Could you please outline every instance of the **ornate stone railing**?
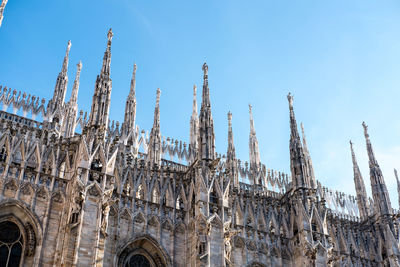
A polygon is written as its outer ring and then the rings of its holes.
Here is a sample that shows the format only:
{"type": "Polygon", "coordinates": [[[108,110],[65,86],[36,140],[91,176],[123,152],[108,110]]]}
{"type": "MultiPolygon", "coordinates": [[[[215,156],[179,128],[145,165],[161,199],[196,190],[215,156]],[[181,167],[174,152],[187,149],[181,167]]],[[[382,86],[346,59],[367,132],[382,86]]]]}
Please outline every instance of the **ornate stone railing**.
{"type": "Polygon", "coordinates": [[[323,187],[319,181],[318,182],[317,191],[317,195],[322,199],[326,200],[326,206],[335,214],[339,214],[345,216],[355,217],[359,217],[359,212],[356,197],[337,191],[323,187]]]}

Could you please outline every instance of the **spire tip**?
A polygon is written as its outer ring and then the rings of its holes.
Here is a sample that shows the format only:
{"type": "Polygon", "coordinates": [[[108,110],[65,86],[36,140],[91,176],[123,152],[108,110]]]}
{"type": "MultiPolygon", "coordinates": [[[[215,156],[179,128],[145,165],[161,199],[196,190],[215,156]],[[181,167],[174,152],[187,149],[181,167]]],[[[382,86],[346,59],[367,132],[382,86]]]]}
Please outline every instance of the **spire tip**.
{"type": "Polygon", "coordinates": [[[208,72],[208,66],[206,62],[205,61],[202,67],[203,73],[204,71],[204,76],[206,76],[208,72]]]}
{"type": "Polygon", "coordinates": [[[369,137],[368,132],[368,127],[364,121],[363,120],[362,125],[364,129],[364,134],[367,139],[369,137]]]}
{"type": "Polygon", "coordinates": [[[293,109],[293,97],[290,92],[289,92],[287,96],[287,97],[289,104],[290,109],[293,109]]]}
{"type": "Polygon", "coordinates": [[[110,42],[113,36],[112,28],[110,28],[108,32],[107,36],[109,40],[110,42]]]}

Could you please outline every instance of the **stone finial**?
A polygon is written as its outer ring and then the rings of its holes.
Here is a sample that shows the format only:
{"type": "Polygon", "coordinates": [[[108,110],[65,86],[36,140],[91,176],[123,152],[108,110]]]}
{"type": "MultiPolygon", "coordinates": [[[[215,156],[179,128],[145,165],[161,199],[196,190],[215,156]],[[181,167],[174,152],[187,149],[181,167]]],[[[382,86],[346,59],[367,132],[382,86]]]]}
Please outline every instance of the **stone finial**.
{"type": "Polygon", "coordinates": [[[156,105],[158,109],[159,105],[161,90],[158,88],[157,87],[156,96],[157,94],[156,99],[156,105]]]}
{"type": "Polygon", "coordinates": [[[69,54],[71,46],[71,42],[69,39],[67,46],[66,52],[63,63],[62,69],[62,73],[67,73],[68,65],[69,58],[69,54]]]}
{"type": "Polygon", "coordinates": [[[289,104],[289,108],[292,109],[293,109],[293,97],[289,91],[289,95],[288,93],[287,97],[289,104]]]}
{"type": "Polygon", "coordinates": [[[112,39],[113,35],[112,28],[110,28],[107,35],[108,40],[108,44],[110,47],[112,39]]]}
{"type": "Polygon", "coordinates": [[[132,96],[130,97],[135,96],[135,92],[136,80],[136,76],[137,66],[135,62],[134,64],[133,71],[131,81],[130,94],[128,95],[132,96]]]}
{"type": "Polygon", "coordinates": [[[227,115],[228,121],[228,125],[231,129],[232,125],[232,113],[229,111],[227,115]]]}
{"type": "Polygon", "coordinates": [[[364,121],[363,120],[362,125],[364,129],[364,133],[366,139],[367,137],[369,140],[368,127],[364,121]]]}
{"type": "Polygon", "coordinates": [[[76,103],[77,99],[78,91],[79,91],[80,77],[82,67],[82,63],[80,60],[79,63],[77,65],[77,70],[75,79],[72,92],[71,95],[70,102],[72,102],[76,103]]]}
{"type": "Polygon", "coordinates": [[[254,122],[252,111],[252,105],[250,104],[248,104],[249,108],[250,124],[250,134],[255,135],[255,131],[254,122]]]}
{"type": "Polygon", "coordinates": [[[202,69],[204,73],[204,74],[205,79],[208,75],[208,66],[206,62],[205,62],[202,67],[202,69]]]}

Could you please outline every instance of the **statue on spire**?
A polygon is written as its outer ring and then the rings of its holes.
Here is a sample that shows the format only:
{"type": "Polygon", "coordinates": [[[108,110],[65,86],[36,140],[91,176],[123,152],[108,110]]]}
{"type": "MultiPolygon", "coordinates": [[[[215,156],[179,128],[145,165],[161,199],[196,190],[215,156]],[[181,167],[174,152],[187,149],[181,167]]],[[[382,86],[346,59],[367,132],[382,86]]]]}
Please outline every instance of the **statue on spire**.
{"type": "Polygon", "coordinates": [[[64,58],[62,69],[62,73],[65,73],[66,75],[67,71],[69,58],[69,54],[71,46],[71,42],[69,39],[66,51],[66,54],[64,58]]]}
{"type": "Polygon", "coordinates": [[[111,43],[113,35],[112,28],[110,28],[107,34],[108,42],[108,46],[111,46],[111,43]]]}
{"type": "Polygon", "coordinates": [[[205,78],[208,77],[208,66],[206,62],[205,62],[202,67],[203,73],[204,71],[204,76],[205,78]]]}
{"type": "Polygon", "coordinates": [[[289,104],[289,109],[292,110],[293,108],[293,97],[290,92],[289,92],[287,96],[289,104]]]}

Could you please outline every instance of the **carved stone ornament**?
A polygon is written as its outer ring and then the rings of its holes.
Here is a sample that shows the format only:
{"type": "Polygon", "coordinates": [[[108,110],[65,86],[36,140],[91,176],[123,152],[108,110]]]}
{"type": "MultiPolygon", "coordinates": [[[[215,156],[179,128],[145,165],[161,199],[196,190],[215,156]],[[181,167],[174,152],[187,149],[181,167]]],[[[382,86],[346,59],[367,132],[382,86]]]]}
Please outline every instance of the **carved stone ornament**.
{"type": "Polygon", "coordinates": [[[162,228],[166,230],[171,231],[173,228],[169,220],[165,220],[162,225],[162,228]]]}
{"type": "Polygon", "coordinates": [[[159,222],[156,216],[152,216],[150,220],[148,221],[148,225],[152,226],[156,226],[154,227],[158,226],[159,222]]]}
{"type": "Polygon", "coordinates": [[[268,245],[266,243],[262,242],[260,242],[259,245],[259,249],[258,251],[263,254],[267,255],[268,253],[268,245]]]}
{"type": "Polygon", "coordinates": [[[25,224],[25,230],[27,238],[25,253],[26,256],[32,256],[34,253],[36,245],[36,236],[32,225],[29,222],[25,224]]]}
{"type": "Polygon", "coordinates": [[[37,198],[43,199],[43,200],[47,199],[47,194],[46,190],[42,187],[37,191],[37,195],[36,193],[37,198]]]}
{"type": "Polygon", "coordinates": [[[131,217],[128,211],[126,210],[124,210],[121,216],[121,218],[128,221],[129,220],[131,220],[131,217]]]}
{"type": "Polygon", "coordinates": [[[96,197],[100,196],[100,192],[99,191],[96,187],[97,186],[92,186],[88,191],[89,195],[96,197]]]}
{"type": "Polygon", "coordinates": [[[257,249],[257,247],[254,241],[248,241],[246,245],[248,249],[252,251],[256,251],[257,249]]]}
{"type": "Polygon", "coordinates": [[[136,215],[134,219],[135,224],[136,223],[140,223],[139,224],[144,222],[146,220],[142,217],[144,216],[140,213],[136,215]]]}
{"type": "Polygon", "coordinates": [[[185,231],[185,227],[183,223],[176,225],[175,230],[175,232],[180,233],[184,233],[185,231]]]}
{"type": "Polygon", "coordinates": [[[59,203],[63,203],[63,197],[61,193],[60,192],[56,192],[53,196],[52,199],[54,202],[59,203]]]}
{"type": "Polygon", "coordinates": [[[115,209],[116,208],[111,207],[110,209],[109,216],[113,217],[117,215],[117,213],[115,209]]]}
{"type": "Polygon", "coordinates": [[[245,245],[243,238],[238,236],[235,236],[234,239],[234,243],[235,247],[239,248],[243,248],[245,245]]]}
{"type": "Polygon", "coordinates": [[[10,179],[10,180],[6,182],[5,186],[5,190],[10,190],[15,191],[17,190],[17,186],[15,181],[14,179],[10,179]]]}
{"type": "Polygon", "coordinates": [[[31,187],[27,184],[26,184],[21,188],[20,192],[24,195],[29,195],[33,192],[32,191],[31,187]]]}

